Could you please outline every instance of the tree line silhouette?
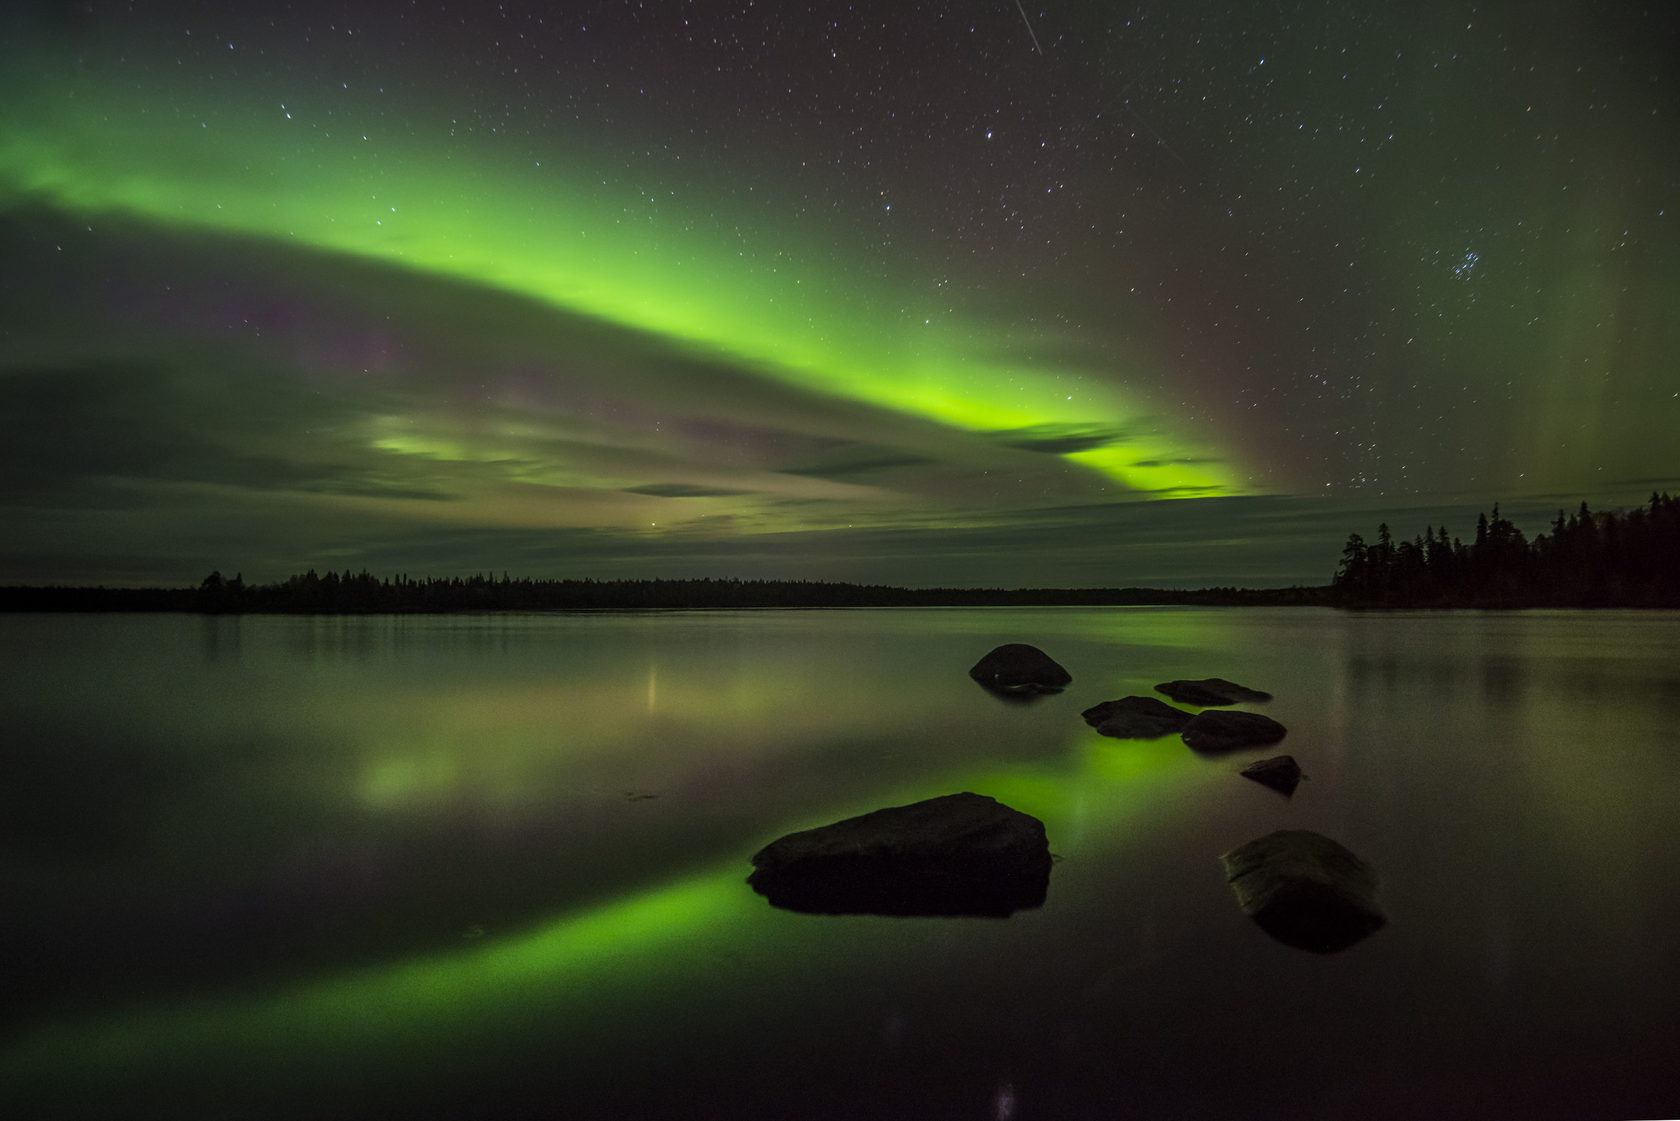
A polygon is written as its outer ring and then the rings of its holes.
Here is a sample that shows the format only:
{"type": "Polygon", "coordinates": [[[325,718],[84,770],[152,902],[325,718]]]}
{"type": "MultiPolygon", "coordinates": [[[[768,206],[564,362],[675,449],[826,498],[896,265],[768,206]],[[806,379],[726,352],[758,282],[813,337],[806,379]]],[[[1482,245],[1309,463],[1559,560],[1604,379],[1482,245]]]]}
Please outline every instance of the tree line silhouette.
{"type": "Polygon", "coordinates": [[[422,613],[553,610],[621,610],[969,606],[1222,605],[1279,605],[1323,602],[1323,588],[1173,590],[1138,588],[1102,589],[922,589],[816,581],[703,579],[596,580],[592,579],[541,580],[484,574],[447,578],[376,577],[366,571],[318,574],[313,569],[275,584],[253,585],[212,571],[196,589],[43,587],[0,589],[0,610],[169,611],[328,614],[422,613]]]}
{"type": "Polygon", "coordinates": [[[1549,531],[1530,540],[1494,506],[1491,517],[1481,513],[1470,545],[1433,526],[1411,540],[1394,541],[1387,524],[1379,525],[1377,540],[1368,544],[1358,532],[1349,536],[1332,584],[1335,603],[1352,607],[1680,607],[1680,500],[1654,492],[1648,505],[1621,512],[1592,512],[1584,501],[1576,512],[1568,516],[1560,509],[1549,531]]]}

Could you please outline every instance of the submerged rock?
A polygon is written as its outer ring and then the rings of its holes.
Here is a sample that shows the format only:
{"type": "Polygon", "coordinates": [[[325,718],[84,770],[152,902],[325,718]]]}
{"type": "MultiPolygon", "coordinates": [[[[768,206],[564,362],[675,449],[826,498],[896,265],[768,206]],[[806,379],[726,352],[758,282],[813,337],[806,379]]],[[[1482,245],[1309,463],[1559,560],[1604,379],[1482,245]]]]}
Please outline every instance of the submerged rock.
{"type": "Polygon", "coordinates": [[[1175,680],[1155,685],[1156,690],[1178,702],[1203,707],[1229,705],[1239,703],[1269,701],[1273,696],[1269,693],[1248,688],[1221,678],[1210,678],[1197,680],[1175,680]]]}
{"type": "Polygon", "coordinates": [[[1241,711],[1209,710],[1198,714],[1186,724],[1181,734],[1186,744],[1196,751],[1207,753],[1219,753],[1278,742],[1287,735],[1287,729],[1275,720],[1260,714],[1241,711]]]}
{"type": "Polygon", "coordinates": [[[1118,700],[1105,701],[1082,712],[1082,717],[1101,734],[1118,738],[1153,738],[1181,732],[1192,718],[1191,714],[1150,697],[1129,696],[1118,700]]]}
{"type": "Polygon", "coordinates": [[[1254,762],[1243,768],[1241,774],[1275,790],[1288,797],[1292,795],[1304,775],[1294,758],[1286,754],[1254,762]]]}
{"type": "Polygon", "coordinates": [[[778,838],[751,858],[755,869],[747,881],[774,906],[808,913],[918,916],[957,915],[1005,917],[1017,910],[1040,906],[1045,898],[1051,864],[1044,827],[1041,821],[981,795],[965,792],[882,810],[778,838]]]}
{"type": "Polygon", "coordinates": [[[1071,675],[1041,650],[1029,644],[1012,643],[997,646],[970,669],[969,674],[974,680],[995,693],[1013,696],[1029,696],[1060,692],[1071,680],[1071,675]]]}
{"type": "Polygon", "coordinates": [[[1241,909],[1275,939],[1297,948],[1322,953],[1336,952],[1358,942],[1386,924],[1387,918],[1374,898],[1379,880],[1369,864],[1333,840],[1308,830],[1282,830],[1263,836],[1219,857],[1241,909]]]}

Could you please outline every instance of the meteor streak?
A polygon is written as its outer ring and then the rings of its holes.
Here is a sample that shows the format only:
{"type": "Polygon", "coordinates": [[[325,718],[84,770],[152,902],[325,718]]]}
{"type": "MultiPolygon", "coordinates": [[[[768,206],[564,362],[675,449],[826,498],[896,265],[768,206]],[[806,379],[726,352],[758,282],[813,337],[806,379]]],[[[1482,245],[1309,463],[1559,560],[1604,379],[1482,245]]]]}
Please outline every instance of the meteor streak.
{"type": "Polygon", "coordinates": [[[1022,5],[1020,0],[1016,0],[1016,6],[1022,17],[1023,21],[1026,26],[1034,46],[1038,53],[1042,56],[1043,54],[1042,48],[1037,39],[1022,5]]]}

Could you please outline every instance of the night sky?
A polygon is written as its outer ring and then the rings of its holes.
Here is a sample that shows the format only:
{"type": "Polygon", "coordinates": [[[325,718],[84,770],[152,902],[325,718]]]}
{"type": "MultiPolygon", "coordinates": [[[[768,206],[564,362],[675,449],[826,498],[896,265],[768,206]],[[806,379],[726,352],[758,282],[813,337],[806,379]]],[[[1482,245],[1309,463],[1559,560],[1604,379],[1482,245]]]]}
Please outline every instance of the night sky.
{"type": "Polygon", "coordinates": [[[1273,585],[1327,582],[1346,534],[1387,521],[1405,538],[1437,524],[1466,539],[1493,502],[1532,535],[1561,508],[1629,506],[1680,482],[1680,24],[1667,5],[1615,3],[779,3],[88,3],[6,4],[0,35],[0,583],[195,583],[213,568],[265,583],[305,569],[556,577],[732,576],[950,585],[1273,585]]]}

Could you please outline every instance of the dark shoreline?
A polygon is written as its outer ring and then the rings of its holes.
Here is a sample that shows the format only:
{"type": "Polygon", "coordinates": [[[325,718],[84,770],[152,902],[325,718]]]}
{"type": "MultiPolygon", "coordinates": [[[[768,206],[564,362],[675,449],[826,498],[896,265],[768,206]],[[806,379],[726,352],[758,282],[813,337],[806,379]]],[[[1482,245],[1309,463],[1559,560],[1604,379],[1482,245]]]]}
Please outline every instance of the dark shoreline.
{"type": "Polygon", "coordinates": [[[1248,589],[1225,587],[1197,589],[1112,588],[920,589],[838,583],[713,580],[580,581],[497,581],[482,579],[367,585],[335,579],[302,586],[113,588],[101,586],[0,586],[0,614],[43,613],[129,613],[345,615],[433,615],[553,611],[810,610],[854,608],[1191,606],[1196,607],[1326,607],[1361,613],[1405,611],[1631,610],[1676,610],[1680,603],[1661,598],[1616,599],[1595,588],[1573,599],[1508,597],[1463,599],[1365,599],[1333,586],[1248,589]]]}
{"type": "Polygon", "coordinates": [[[1259,589],[1215,588],[1188,590],[1138,588],[916,589],[876,585],[795,581],[684,580],[595,581],[591,580],[537,581],[487,578],[415,581],[332,574],[321,578],[312,573],[277,585],[251,586],[214,576],[195,588],[128,588],[49,586],[0,587],[0,613],[41,612],[361,615],[366,614],[440,614],[526,611],[653,610],[1052,606],[1334,606],[1329,586],[1259,589]]]}

